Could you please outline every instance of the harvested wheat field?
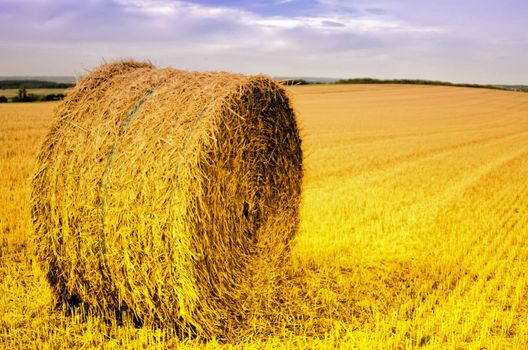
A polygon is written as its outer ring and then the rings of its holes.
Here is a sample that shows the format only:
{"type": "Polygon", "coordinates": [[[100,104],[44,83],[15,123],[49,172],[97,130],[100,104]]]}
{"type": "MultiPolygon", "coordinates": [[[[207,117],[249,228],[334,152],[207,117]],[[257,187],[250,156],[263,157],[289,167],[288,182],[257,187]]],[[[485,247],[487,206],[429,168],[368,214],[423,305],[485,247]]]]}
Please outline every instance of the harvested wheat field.
{"type": "MultiPolygon", "coordinates": [[[[218,322],[201,332],[199,326],[206,324],[193,318],[172,320],[179,327],[170,327],[164,319],[171,309],[146,297],[144,271],[115,267],[112,276],[121,276],[114,286],[120,289],[126,305],[138,303],[137,314],[126,312],[113,316],[93,308],[61,306],[55,309],[59,292],[48,284],[49,275],[41,261],[42,249],[33,234],[31,192],[39,152],[50,128],[56,103],[0,104],[1,173],[0,224],[0,348],[218,348],[454,348],[528,348],[528,243],[528,94],[484,89],[407,85],[320,85],[287,87],[302,139],[304,173],[298,234],[284,247],[288,256],[280,265],[280,273],[261,264],[257,280],[269,289],[259,291],[233,309],[217,307],[222,313],[218,322]],[[180,330],[190,319],[194,330],[183,336],[180,330]],[[142,327],[133,316],[147,318],[142,327]],[[218,332],[217,323],[227,327],[218,332]]],[[[81,290],[82,286],[97,285],[101,294],[109,284],[79,272],[90,264],[73,258],[66,290],[86,292],[85,299],[99,294],[81,290]]],[[[132,162],[150,162],[117,144],[130,157],[121,159],[116,151],[117,169],[132,173],[132,162]]],[[[98,165],[100,180],[108,159],[89,168],[75,167],[73,162],[60,170],[83,177],[98,165]]],[[[133,183],[147,188],[152,198],[159,198],[149,181],[133,183]]],[[[107,198],[124,201],[115,187],[107,198]]],[[[90,200],[83,187],[78,188],[80,200],[90,200]]],[[[160,243],[152,240],[153,251],[163,251],[160,243]]],[[[135,130],[147,138],[148,128],[135,130]]],[[[122,146],[142,145],[131,140],[122,146]]],[[[175,302],[181,296],[173,286],[175,302]]],[[[72,204],[64,213],[79,209],[72,204]]],[[[137,214],[127,220],[142,220],[137,214]]],[[[159,261],[159,257],[150,254],[148,258],[159,261]]],[[[74,143],[78,136],[63,141],[74,143]]],[[[136,246],[150,246],[138,241],[136,246]]],[[[143,203],[156,203],[142,198],[143,203]]]]}

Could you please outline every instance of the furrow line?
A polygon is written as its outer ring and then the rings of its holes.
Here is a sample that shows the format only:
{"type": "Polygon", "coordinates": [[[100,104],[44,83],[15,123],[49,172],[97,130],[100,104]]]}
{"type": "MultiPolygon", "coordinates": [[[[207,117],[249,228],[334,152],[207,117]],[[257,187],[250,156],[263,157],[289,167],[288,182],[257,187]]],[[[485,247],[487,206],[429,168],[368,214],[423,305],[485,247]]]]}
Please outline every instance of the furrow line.
{"type": "Polygon", "coordinates": [[[439,148],[421,152],[417,152],[392,158],[384,161],[381,160],[370,165],[368,169],[357,169],[354,172],[355,166],[349,166],[333,171],[324,174],[325,182],[315,180],[308,186],[313,187],[318,187],[328,183],[327,178],[339,178],[341,174],[346,174],[347,177],[363,177],[367,176],[371,178],[374,176],[386,176],[387,169],[391,169],[392,173],[396,169],[401,170],[412,167],[413,165],[421,162],[430,160],[447,155],[455,151],[475,146],[486,145],[503,142],[523,136],[528,137],[528,132],[524,131],[523,132],[491,137],[458,144],[451,146],[439,148]]]}

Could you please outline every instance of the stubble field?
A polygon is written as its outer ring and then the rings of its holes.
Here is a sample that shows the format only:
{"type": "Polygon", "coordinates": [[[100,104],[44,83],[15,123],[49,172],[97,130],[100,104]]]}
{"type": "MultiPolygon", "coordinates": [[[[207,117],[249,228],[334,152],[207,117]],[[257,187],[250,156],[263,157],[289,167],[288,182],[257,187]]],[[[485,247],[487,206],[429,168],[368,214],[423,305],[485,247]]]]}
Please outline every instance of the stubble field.
{"type": "Polygon", "coordinates": [[[302,131],[305,159],[305,174],[300,233],[294,243],[292,265],[289,269],[290,285],[283,292],[284,305],[261,318],[242,343],[225,345],[218,341],[179,340],[168,331],[137,328],[129,323],[105,322],[96,316],[66,315],[50,308],[51,295],[43,276],[32,257],[31,224],[29,209],[30,181],[37,152],[50,124],[55,103],[0,104],[0,348],[54,348],[223,347],[272,348],[283,347],[348,348],[354,346],[361,348],[528,348],[528,227],[528,94],[494,90],[406,85],[322,85],[289,87],[302,131]]]}

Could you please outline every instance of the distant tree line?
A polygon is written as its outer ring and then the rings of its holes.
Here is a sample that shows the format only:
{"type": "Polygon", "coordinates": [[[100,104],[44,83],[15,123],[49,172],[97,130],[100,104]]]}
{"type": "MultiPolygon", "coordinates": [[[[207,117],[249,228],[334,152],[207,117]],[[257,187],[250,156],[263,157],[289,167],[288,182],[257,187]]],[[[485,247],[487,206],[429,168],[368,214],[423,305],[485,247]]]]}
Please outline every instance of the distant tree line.
{"type": "Polygon", "coordinates": [[[350,79],[341,79],[336,81],[335,84],[405,84],[424,85],[443,86],[466,87],[477,88],[500,89],[502,90],[507,88],[503,86],[493,85],[469,84],[470,83],[455,83],[440,81],[436,81],[416,79],[385,79],[363,78],[354,78],[350,79]]]}
{"type": "Polygon", "coordinates": [[[509,90],[515,91],[528,92],[528,85],[499,85],[502,87],[509,90]]]}
{"type": "Polygon", "coordinates": [[[285,79],[280,81],[285,85],[289,86],[298,85],[302,85],[315,84],[302,79],[285,79]]]}
{"type": "Polygon", "coordinates": [[[322,84],[402,84],[421,85],[444,86],[480,88],[515,91],[523,91],[528,92],[528,86],[524,85],[487,85],[463,83],[454,83],[442,81],[437,81],[417,79],[386,79],[364,78],[352,78],[348,79],[341,79],[331,82],[314,82],[301,79],[286,79],[282,80],[283,84],[288,86],[297,85],[322,84]]]}
{"type": "MultiPolygon", "coordinates": [[[[18,94],[11,98],[11,102],[25,102],[48,101],[56,101],[61,100],[66,96],[63,93],[39,95],[33,94],[28,93],[26,87],[23,87],[18,90],[18,94]]],[[[0,103],[6,103],[10,100],[5,96],[0,96],[0,103]]]]}
{"type": "Polygon", "coordinates": [[[0,95],[0,103],[13,102],[24,102],[47,101],[55,101],[63,99],[66,95],[62,93],[36,94],[28,93],[27,89],[66,89],[71,87],[75,84],[65,83],[60,83],[51,81],[35,80],[0,80],[0,90],[5,89],[18,89],[18,92],[16,96],[10,98],[0,95]]]}
{"type": "Polygon", "coordinates": [[[72,87],[75,84],[65,83],[61,83],[49,81],[33,80],[0,80],[0,89],[18,89],[22,88],[31,89],[48,89],[46,88],[55,89],[64,89],[72,87]]]}

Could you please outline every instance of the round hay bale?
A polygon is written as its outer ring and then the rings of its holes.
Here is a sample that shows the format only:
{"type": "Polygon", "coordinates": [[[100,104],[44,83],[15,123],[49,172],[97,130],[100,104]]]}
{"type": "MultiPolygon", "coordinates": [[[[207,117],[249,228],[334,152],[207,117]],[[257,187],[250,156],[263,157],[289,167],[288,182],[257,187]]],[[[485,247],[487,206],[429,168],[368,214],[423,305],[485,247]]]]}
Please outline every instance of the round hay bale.
{"type": "Polygon", "coordinates": [[[199,73],[157,68],[149,64],[123,61],[104,65],[79,81],[56,110],[54,123],[42,146],[33,182],[32,207],[38,258],[45,271],[58,303],[82,302],[105,314],[127,310],[144,323],[176,326],[180,333],[206,337],[226,335],[249,311],[244,303],[255,286],[252,281],[267,281],[266,288],[274,288],[273,276],[288,259],[289,246],[298,229],[301,186],[303,172],[301,143],[294,113],[284,90],[279,84],[263,76],[250,77],[225,73],[199,73]]]}

